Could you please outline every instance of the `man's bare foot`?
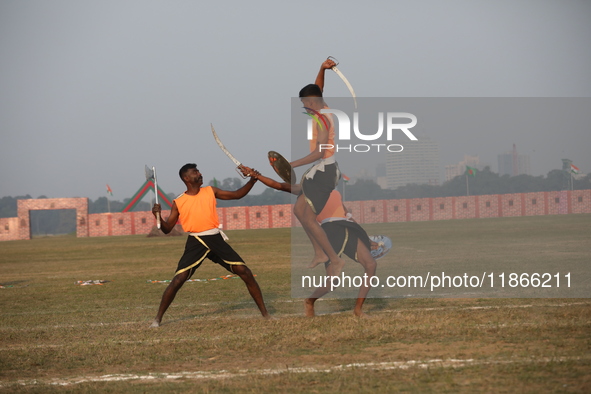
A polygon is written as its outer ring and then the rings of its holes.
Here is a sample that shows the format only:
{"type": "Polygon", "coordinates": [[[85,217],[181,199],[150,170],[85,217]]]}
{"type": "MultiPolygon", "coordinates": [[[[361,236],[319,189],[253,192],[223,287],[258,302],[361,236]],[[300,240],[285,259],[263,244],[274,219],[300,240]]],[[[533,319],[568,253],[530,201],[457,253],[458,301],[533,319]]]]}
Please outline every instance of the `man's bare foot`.
{"type": "Polygon", "coordinates": [[[329,262],[329,260],[327,256],[322,251],[322,254],[315,254],[315,255],[312,261],[308,264],[307,268],[315,268],[317,265],[327,263],[325,262],[329,262]]]}
{"type": "Polygon", "coordinates": [[[354,310],[354,315],[360,318],[368,318],[371,317],[362,311],[360,310],[354,310]]]}
{"type": "Polygon", "coordinates": [[[150,326],[152,328],[156,328],[160,327],[161,323],[159,320],[156,319],[155,318],[150,326]]]}
{"type": "Polygon", "coordinates": [[[310,299],[305,299],[304,302],[305,312],[305,316],[308,317],[313,317],[315,316],[314,305],[314,301],[316,300],[310,299]]]}
{"type": "Polygon", "coordinates": [[[343,268],[345,264],[345,262],[342,258],[338,257],[336,261],[331,261],[329,266],[327,270],[329,275],[332,276],[340,276],[343,268]]]}

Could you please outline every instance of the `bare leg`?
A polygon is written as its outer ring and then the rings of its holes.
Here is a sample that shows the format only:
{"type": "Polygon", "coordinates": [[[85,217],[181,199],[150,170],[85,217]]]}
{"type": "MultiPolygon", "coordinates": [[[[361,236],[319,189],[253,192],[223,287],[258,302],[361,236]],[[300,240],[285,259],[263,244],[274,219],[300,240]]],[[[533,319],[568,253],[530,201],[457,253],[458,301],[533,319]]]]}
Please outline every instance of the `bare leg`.
{"type": "Polygon", "coordinates": [[[305,314],[306,317],[314,317],[315,315],[314,304],[317,299],[318,298],[308,298],[304,300],[305,314]]]}
{"type": "Polygon", "coordinates": [[[328,268],[330,276],[339,276],[345,263],[344,260],[337,256],[328,239],[325,232],[316,220],[316,215],[305,200],[305,196],[302,193],[297,200],[294,209],[294,213],[308,234],[314,238],[327,256],[331,263],[328,268]]]}
{"type": "Polygon", "coordinates": [[[156,316],[151,325],[151,327],[159,327],[161,323],[164,314],[174,299],[178,291],[183,285],[187,279],[189,275],[189,270],[188,270],[174,276],[170,283],[165,290],[162,297],[159,309],[156,316]]]}
{"type": "MultiPolygon", "coordinates": [[[[359,262],[364,268],[368,279],[375,275],[377,264],[371,255],[370,251],[362,241],[358,239],[357,253],[357,257],[359,262]]],[[[354,310],[354,314],[359,317],[365,317],[367,316],[362,310],[363,305],[368,294],[371,288],[370,286],[362,286],[359,290],[358,296],[354,310]]]]}
{"type": "Polygon", "coordinates": [[[314,291],[310,297],[304,300],[305,314],[306,317],[314,317],[315,315],[314,305],[315,301],[323,296],[329,292],[329,288],[327,287],[321,287],[323,288],[318,288],[314,291]]]}
{"type": "Polygon", "coordinates": [[[270,318],[270,315],[267,310],[263,298],[262,293],[258,284],[251,271],[247,266],[243,265],[232,265],[233,272],[241,278],[244,282],[251,296],[255,302],[261,313],[264,318],[270,318]]]}
{"type": "Polygon", "coordinates": [[[314,252],[314,256],[312,260],[307,267],[309,268],[313,268],[330,260],[320,245],[307,229],[304,226],[304,229],[313,246],[314,252]]]}
{"type": "MultiPolygon", "coordinates": [[[[313,246],[314,250],[314,257],[312,261],[308,266],[308,268],[315,268],[318,264],[327,262],[329,259],[326,254],[318,243],[315,239],[309,232],[305,226],[304,228],[313,246]]],[[[289,191],[293,194],[297,196],[301,193],[301,184],[291,184],[283,183],[279,184],[278,182],[267,183],[264,179],[262,181],[268,186],[277,190],[285,191],[289,191]]]]}
{"type": "MultiPolygon", "coordinates": [[[[314,257],[312,261],[308,266],[308,268],[313,268],[319,264],[329,261],[329,259],[326,254],[316,240],[310,233],[306,227],[303,227],[310,240],[313,246],[314,250],[314,257]]],[[[267,177],[259,178],[259,179],[268,186],[277,190],[284,191],[289,191],[296,196],[300,195],[301,191],[301,184],[294,184],[280,183],[273,181],[269,180],[269,182],[266,181],[267,177]]]]}

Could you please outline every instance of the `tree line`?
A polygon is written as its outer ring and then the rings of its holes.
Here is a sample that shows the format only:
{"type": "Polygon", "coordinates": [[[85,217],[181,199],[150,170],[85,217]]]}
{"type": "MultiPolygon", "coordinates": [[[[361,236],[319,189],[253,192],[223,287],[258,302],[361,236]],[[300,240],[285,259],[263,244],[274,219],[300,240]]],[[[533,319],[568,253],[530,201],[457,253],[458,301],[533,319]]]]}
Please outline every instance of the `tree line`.
{"type": "MultiPolygon", "coordinates": [[[[350,186],[345,186],[345,198],[350,201],[363,200],[398,199],[446,197],[473,195],[488,195],[568,190],[571,190],[571,174],[563,170],[552,170],[545,176],[517,175],[519,176],[500,175],[491,171],[489,167],[485,167],[482,171],[477,171],[475,176],[468,176],[466,181],[466,175],[458,176],[440,185],[416,184],[409,184],[393,189],[383,189],[371,179],[359,180],[350,186]]],[[[572,189],[577,190],[591,189],[591,173],[577,179],[572,179],[572,189]]]]}

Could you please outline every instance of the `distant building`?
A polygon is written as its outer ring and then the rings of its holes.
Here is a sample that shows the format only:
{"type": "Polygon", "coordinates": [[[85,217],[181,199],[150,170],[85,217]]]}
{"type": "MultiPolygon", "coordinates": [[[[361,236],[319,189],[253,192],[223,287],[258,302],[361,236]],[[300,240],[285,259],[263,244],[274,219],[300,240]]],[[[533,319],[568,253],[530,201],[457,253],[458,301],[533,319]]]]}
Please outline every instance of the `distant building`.
{"type": "Polygon", "coordinates": [[[383,189],[387,189],[388,187],[387,174],[386,167],[386,163],[379,163],[376,167],[376,181],[381,188],[383,189]]]}
{"type": "Polygon", "coordinates": [[[427,136],[423,136],[417,141],[410,141],[403,144],[404,148],[402,152],[396,153],[388,153],[386,161],[386,176],[388,188],[393,189],[410,183],[415,184],[425,184],[440,185],[440,180],[439,173],[440,169],[439,146],[437,142],[430,140],[427,136]]]}
{"type": "Polygon", "coordinates": [[[525,175],[531,175],[530,166],[530,160],[529,155],[519,154],[517,152],[515,144],[513,146],[513,151],[508,152],[498,155],[498,169],[499,175],[506,175],[515,176],[524,174],[525,175]]]}
{"type": "Polygon", "coordinates": [[[383,189],[387,189],[389,188],[388,185],[387,177],[383,176],[379,177],[379,175],[376,179],[376,183],[383,189]]]}
{"type": "Polygon", "coordinates": [[[456,164],[450,165],[445,166],[445,180],[448,181],[458,176],[465,174],[466,168],[468,166],[481,170],[480,161],[479,156],[464,155],[464,160],[456,164]]]}

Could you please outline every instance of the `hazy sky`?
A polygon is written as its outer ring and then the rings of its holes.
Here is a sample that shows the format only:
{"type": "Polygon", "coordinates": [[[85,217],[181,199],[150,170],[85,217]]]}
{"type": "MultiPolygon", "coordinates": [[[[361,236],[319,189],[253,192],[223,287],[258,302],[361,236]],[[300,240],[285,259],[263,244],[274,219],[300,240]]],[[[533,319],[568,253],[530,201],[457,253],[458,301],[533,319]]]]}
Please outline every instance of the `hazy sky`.
{"type": "MultiPolygon", "coordinates": [[[[211,122],[230,151],[246,164],[271,174],[265,154],[270,150],[290,152],[290,101],[305,84],[313,82],[321,62],[330,54],[340,59],[340,68],[353,85],[358,96],[373,97],[591,97],[591,22],[591,1],[290,1],[65,1],[0,0],[0,196],[104,197],[106,182],[113,188],[115,200],[130,197],[144,181],[144,164],[156,166],[161,187],[168,192],[183,192],[177,169],[188,161],[197,163],[206,181],[235,176],[233,165],[217,147],[208,128],[211,122]]],[[[531,155],[532,175],[543,175],[561,165],[560,158],[570,158],[584,172],[591,172],[591,125],[579,130],[561,130],[561,140],[533,130],[519,137],[518,151],[531,155]],[[556,152],[536,156],[533,151],[556,152]]],[[[441,150],[442,165],[458,163],[465,154],[477,154],[496,169],[496,155],[512,148],[513,140],[502,141],[503,151],[473,136],[455,151],[441,150]]],[[[345,86],[332,71],[326,81],[326,96],[349,96],[345,86]]]]}

